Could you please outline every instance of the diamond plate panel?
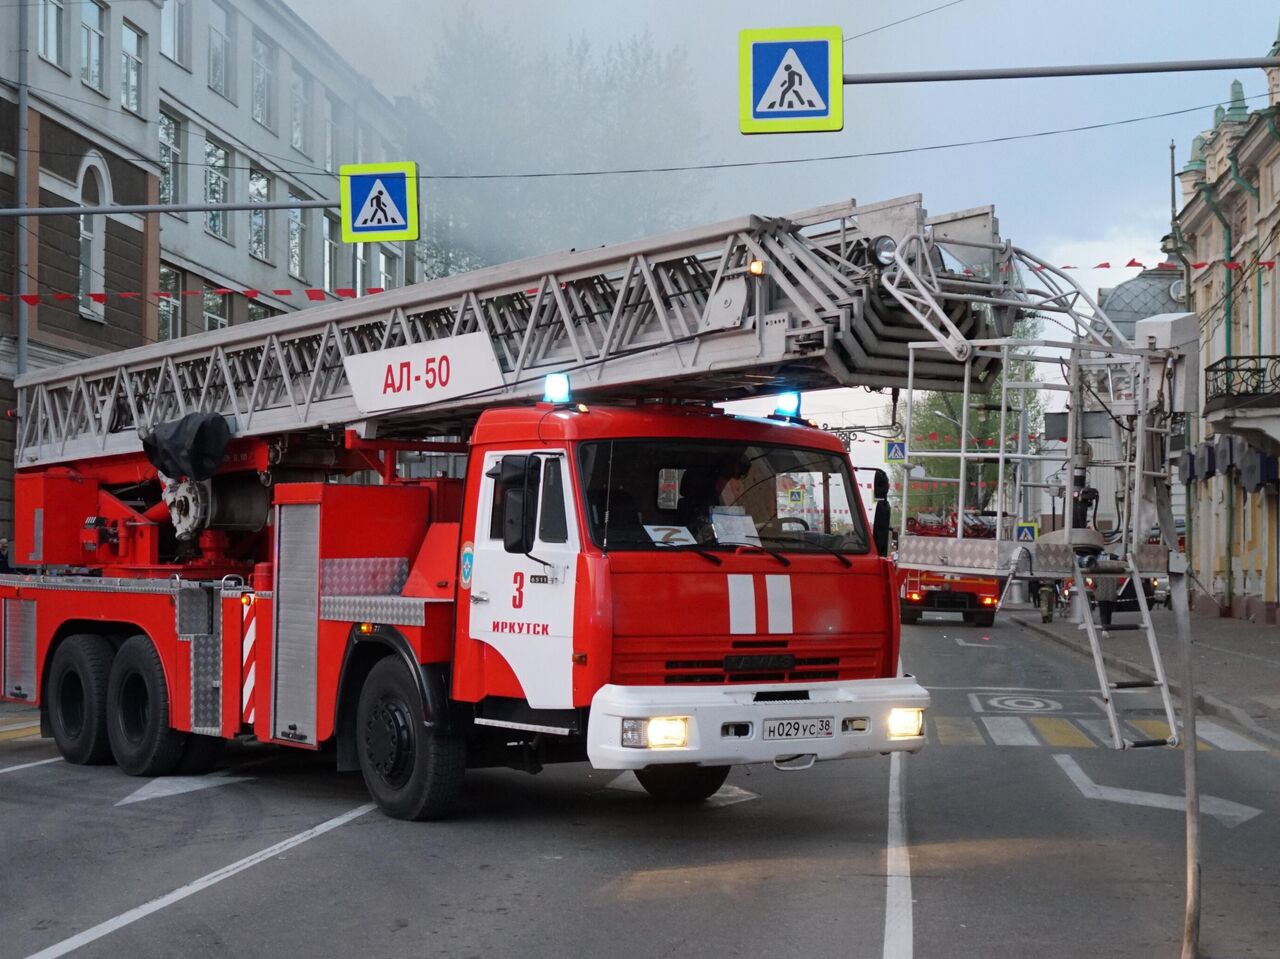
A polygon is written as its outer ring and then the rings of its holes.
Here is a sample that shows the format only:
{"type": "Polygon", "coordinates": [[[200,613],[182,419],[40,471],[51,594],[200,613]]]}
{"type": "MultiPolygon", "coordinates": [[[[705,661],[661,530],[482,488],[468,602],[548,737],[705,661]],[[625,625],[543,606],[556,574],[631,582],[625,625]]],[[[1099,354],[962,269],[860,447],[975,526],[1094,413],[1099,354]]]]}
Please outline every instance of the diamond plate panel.
{"type": "Polygon", "coordinates": [[[318,642],[319,528],[319,506],[311,504],[277,506],[276,542],[276,601],[274,605],[274,710],[273,737],[310,743],[315,741],[318,642]]]}
{"type": "Polygon", "coordinates": [[[222,644],[220,630],[215,633],[193,635],[191,642],[191,687],[192,691],[191,724],[194,732],[210,735],[220,735],[222,724],[222,644]]]}
{"type": "Polygon", "coordinates": [[[1137,548],[1135,558],[1139,572],[1146,574],[1167,574],[1169,567],[1169,551],[1166,546],[1159,544],[1143,544],[1137,548]]]}
{"type": "Polygon", "coordinates": [[[4,599],[3,604],[3,653],[3,688],[6,696],[30,702],[36,699],[36,617],[35,602],[31,600],[4,599]]]}
{"type": "Polygon", "coordinates": [[[368,622],[398,625],[425,626],[425,601],[421,598],[390,596],[326,596],[321,598],[321,619],[351,622],[368,622]]]}
{"type": "Polygon", "coordinates": [[[352,558],[324,559],[321,564],[321,593],[330,596],[399,596],[407,580],[409,569],[408,559],[401,557],[364,557],[352,558]]]}
{"type": "Polygon", "coordinates": [[[188,636],[196,634],[208,634],[213,632],[213,590],[197,586],[178,589],[175,598],[176,632],[181,636],[188,636]]]}
{"type": "Polygon", "coordinates": [[[1033,572],[1037,574],[1052,573],[1063,576],[1072,575],[1075,563],[1075,551],[1071,545],[1063,543],[1034,543],[1032,549],[1034,560],[1034,567],[1033,572]]]}

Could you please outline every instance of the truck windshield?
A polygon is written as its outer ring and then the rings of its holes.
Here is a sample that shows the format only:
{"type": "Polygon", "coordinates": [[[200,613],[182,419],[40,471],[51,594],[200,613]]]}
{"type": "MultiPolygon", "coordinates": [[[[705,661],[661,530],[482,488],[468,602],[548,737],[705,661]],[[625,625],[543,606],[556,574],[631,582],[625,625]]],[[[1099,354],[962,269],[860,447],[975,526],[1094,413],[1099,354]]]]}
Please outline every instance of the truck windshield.
{"type": "Polygon", "coordinates": [[[704,440],[644,439],[586,443],[579,452],[589,531],[596,545],[609,550],[655,550],[679,546],[728,547],[750,545],[791,552],[868,553],[869,541],[845,461],[834,454],[807,449],[704,440]]]}

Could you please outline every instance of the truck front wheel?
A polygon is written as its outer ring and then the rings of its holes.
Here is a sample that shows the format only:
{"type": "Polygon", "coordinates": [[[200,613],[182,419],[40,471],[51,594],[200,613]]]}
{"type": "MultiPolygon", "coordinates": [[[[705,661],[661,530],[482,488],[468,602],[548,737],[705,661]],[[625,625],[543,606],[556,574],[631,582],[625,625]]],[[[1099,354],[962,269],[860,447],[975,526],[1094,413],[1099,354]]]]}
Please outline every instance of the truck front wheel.
{"type": "Polygon", "coordinates": [[[441,819],[455,810],[460,800],[465,768],[465,746],[461,737],[445,736],[424,724],[422,699],[411,675],[398,659],[389,655],[376,663],[363,684],[357,708],[357,745],[361,772],[371,795],[385,815],[402,820],[441,819]]]}
{"type": "Polygon", "coordinates": [[[704,801],[720,789],[726,780],[730,770],[730,766],[699,766],[688,764],[653,766],[635,771],[635,775],[645,790],[655,799],[666,802],[698,803],[704,801]]]}
{"type": "Polygon", "coordinates": [[[107,720],[107,689],[112,660],[112,647],[106,639],[97,635],[82,634],[68,637],[58,647],[50,668],[47,690],[50,722],[56,744],[61,754],[68,762],[86,765],[107,764],[112,759],[107,720]]]}
{"type": "Polygon", "coordinates": [[[107,690],[107,723],[112,753],[122,770],[131,776],[161,776],[173,773],[182,758],[189,735],[170,728],[170,702],[161,661],[150,639],[143,634],[128,639],[117,653],[112,665],[107,690]]]}

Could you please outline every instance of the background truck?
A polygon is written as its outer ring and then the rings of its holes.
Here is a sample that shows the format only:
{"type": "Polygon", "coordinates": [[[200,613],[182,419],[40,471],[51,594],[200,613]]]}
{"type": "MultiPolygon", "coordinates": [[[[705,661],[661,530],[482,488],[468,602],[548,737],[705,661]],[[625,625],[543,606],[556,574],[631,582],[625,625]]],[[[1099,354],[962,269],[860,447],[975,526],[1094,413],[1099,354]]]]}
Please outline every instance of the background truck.
{"type": "MultiPolygon", "coordinates": [[[[968,573],[904,569],[899,593],[901,622],[905,624],[918,624],[924,611],[961,613],[965,623],[987,627],[993,626],[1002,591],[1000,579],[968,573]]],[[[907,520],[906,528],[912,535],[955,538],[956,534],[957,515],[953,512],[949,514],[920,514],[907,520]]],[[[965,517],[965,536],[974,539],[994,538],[994,528],[986,517],[970,510],[965,517]]]]}
{"type": "MultiPolygon", "coordinates": [[[[3,699],[39,705],[42,729],[72,763],[113,763],[140,777],[208,768],[225,740],[244,736],[302,750],[332,749],[338,769],[360,769],[375,801],[391,817],[436,818],[457,807],[465,768],[587,760],[598,769],[631,769],[655,797],[697,801],[717,790],[732,764],[770,762],[784,766],[921,748],[928,693],[899,671],[896,587],[888,554],[887,476],[875,472],[876,518],[867,521],[856,475],[836,438],[801,421],[794,405],[770,420],[724,415],[712,402],[799,387],[901,381],[906,357],[873,352],[887,326],[901,339],[930,336],[881,285],[897,236],[976,235],[995,246],[989,209],[927,220],[917,197],[869,206],[842,203],[779,220],[750,217],[613,248],[544,257],[76,363],[20,378],[14,564],[24,572],[0,578],[3,699]]],[[[951,316],[969,334],[990,329],[991,315],[956,301],[951,316]]],[[[949,362],[930,368],[938,387],[954,383],[949,362]]]]}

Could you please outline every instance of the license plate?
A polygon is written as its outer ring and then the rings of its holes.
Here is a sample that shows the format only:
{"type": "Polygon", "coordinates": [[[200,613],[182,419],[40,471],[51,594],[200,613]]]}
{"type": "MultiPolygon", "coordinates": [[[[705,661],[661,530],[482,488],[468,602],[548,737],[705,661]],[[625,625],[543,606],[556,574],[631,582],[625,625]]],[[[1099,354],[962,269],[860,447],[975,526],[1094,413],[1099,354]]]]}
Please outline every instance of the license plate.
{"type": "Polygon", "coordinates": [[[826,738],[833,736],[833,718],[829,717],[819,718],[772,719],[764,721],[764,740],[784,740],[826,738]]]}

